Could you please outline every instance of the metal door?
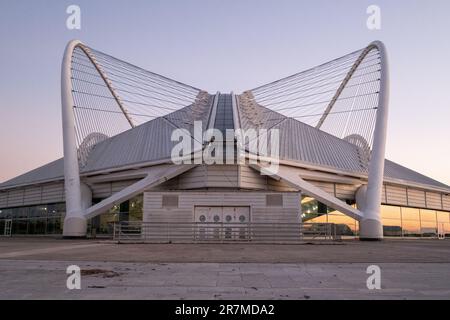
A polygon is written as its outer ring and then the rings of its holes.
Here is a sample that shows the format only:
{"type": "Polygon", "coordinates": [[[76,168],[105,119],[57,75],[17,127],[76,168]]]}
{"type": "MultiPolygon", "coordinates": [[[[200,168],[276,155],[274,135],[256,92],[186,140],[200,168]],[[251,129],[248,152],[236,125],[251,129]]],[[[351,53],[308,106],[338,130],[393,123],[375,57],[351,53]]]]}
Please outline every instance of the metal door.
{"type": "Polygon", "coordinates": [[[195,207],[195,215],[194,220],[197,224],[196,232],[195,237],[196,240],[206,240],[207,236],[207,231],[208,207],[195,207]]]}
{"type": "Polygon", "coordinates": [[[211,240],[218,241],[227,240],[231,241],[236,240],[247,240],[250,238],[248,228],[250,220],[250,207],[211,207],[199,206],[194,208],[194,221],[197,223],[196,234],[195,238],[199,240],[211,240]]]}
{"type": "Polygon", "coordinates": [[[238,236],[239,240],[248,240],[250,237],[249,231],[250,219],[250,208],[248,207],[236,207],[235,210],[235,216],[236,216],[239,223],[240,224],[238,232],[238,236]]]}
{"type": "Polygon", "coordinates": [[[249,234],[248,230],[250,215],[250,207],[223,207],[224,235],[225,240],[249,240],[249,234]]]}

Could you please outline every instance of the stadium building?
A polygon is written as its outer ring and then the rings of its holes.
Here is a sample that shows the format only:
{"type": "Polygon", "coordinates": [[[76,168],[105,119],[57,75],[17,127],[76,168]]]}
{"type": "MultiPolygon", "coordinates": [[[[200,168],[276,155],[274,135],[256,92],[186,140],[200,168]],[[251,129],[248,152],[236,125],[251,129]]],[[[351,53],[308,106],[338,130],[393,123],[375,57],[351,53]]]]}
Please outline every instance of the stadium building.
{"type": "Polygon", "coordinates": [[[127,226],[149,241],[274,241],[294,240],[310,231],[320,231],[322,225],[340,235],[376,241],[385,237],[442,237],[450,234],[450,187],[385,158],[386,130],[388,117],[389,85],[388,61],[384,45],[377,41],[362,49],[316,67],[241,93],[210,93],[148,71],[91,48],[78,41],[71,41],[67,46],[62,64],[61,90],[64,157],[0,184],[0,234],[61,234],[67,237],[82,237],[95,234],[113,234],[113,224],[127,226]],[[182,162],[174,162],[173,151],[182,142],[174,137],[174,132],[182,132],[191,139],[192,152],[184,157],[182,162]],[[230,129],[256,132],[257,136],[241,139],[226,134],[230,129]],[[231,161],[209,163],[198,154],[218,155],[231,161]],[[265,151],[254,147],[256,142],[278,140],[265,151]],[[215,134],[203,136],[210,129],[216,129],[223,134],[220,138],[215,134]],[[276,170],[268,169],[269,164],[276,164],[276,170]],[[200,132],[196,129],[195,124],[202,124],[200,132]]]}

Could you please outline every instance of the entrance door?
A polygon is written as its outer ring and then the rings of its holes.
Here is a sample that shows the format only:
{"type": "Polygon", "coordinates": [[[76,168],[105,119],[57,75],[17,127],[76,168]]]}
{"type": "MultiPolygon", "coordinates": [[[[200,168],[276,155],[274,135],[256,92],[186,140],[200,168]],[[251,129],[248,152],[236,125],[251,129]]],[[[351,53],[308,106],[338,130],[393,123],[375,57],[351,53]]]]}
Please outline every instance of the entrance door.
{"type": "Polygon", "coordinates": [[[197,224],[195,240],[207,240],[208,236],[208,223],[207,223],[209,216],[209,208],[207,207],[196,207],[195,210],[195,215],[194,220],[197,224]]]}
{"type": "Polygon", "coordinates": [[[240,241],[249,239],[248,224],[250,220],[250,207],[211,207],[197,206],[194,210],[194,220],[197,224],[197,238],[200,240],[242,240],[240,241]]]}

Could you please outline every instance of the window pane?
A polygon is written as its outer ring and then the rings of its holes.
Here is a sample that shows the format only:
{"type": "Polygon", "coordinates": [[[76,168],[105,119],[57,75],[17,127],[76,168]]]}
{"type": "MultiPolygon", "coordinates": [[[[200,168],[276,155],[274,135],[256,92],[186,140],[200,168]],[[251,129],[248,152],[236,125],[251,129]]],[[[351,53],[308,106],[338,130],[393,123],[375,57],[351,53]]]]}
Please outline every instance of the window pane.
{"type": "Polygon", "coordinates": [[[306,218],[303,219],[303,222],[308,223],[327,223],[328,221],[328,215],[324,215],[326,214],[319,216],[316,215],[316,216],[309,215],[308,218],[308,220],[305,220],[306,218]]]}
{"type": "Polygon", "coordinates": [[[430,210],[420,209],[421,222],[422,221],[430,221],[435,222],[436,220],[436,211],[432,210],[430,210]]]}
{"type": "Polygon", "coordinates": [[[24,207],[20,208],[14,208],[13,211],[13,216],[16,218],[28,218],[29,208],[27,207],[24,207]]]}
{"type": "Polygon", "coordinates": [[[4,209],[0,210],[0,219],[11,219],[12,215],[12,209],[4,209]]]}
{"type": "Polygon", "coordinates": [[[437,211],[437,221],[440,222],[446,223],[450,223],[449,217],[450,213],[449,212],[437,211]]]}
{"type": "Polygon", "coordinates": [[[129,215],[129,220],[132,221],[142,221],[143,211],[143,196],[142,194],[130,200],[129,215]]]}
{"type": "Polygon", "coordinates": [[[47,231],[46,229],[47,234],[58,234],[62,233],[62,228],[61,230],[62,222],[62,221],[60,217],[55,217],[53,218],[49,218],[47,221],[47,231]]]}
{"type": "Polygon", "coordinates": [[[20,219],[14,219],[12,223],[12,234],[27,234],[27,227],[28,225],[26,220],[20,219]]]}
{"type": "Polygon", "coordinates": [[[441,234],[445,234],[446,238],[450,236],[450,214],[449,212],[437,211],[437,223],[438,233],[441,234]]]}
{"type": "Polygon", "coordinates": [[[419,209],[411,208],[406,208],[402,207],[401,209],[402,217],[402,224],[403,234],[404,236],[408,236],[417,237],[421,235],[420,226],[420,218],[419,209]]]}
{"type": "Polygon", "coordinates": [[[337,211],[333,211],[328,214],[328,222],[336,224],[336,231],[337,235],[342,235],[353,236],[357,235],[358,229],[358,224],[356,220],[345,215],[337,211]]]}
{"type": "Polygon", "coordinates": [[[383,218],[382,220],[383,228],[383,232],[384,236],[399,237],[403,236],[402,235],[402,227],[401,220],[399,219],[387,219],[383,218]]]}
{"type": "Polygon", "coordinates": [[[382,218],[391,219],[396,219],[400,220],[401,218],[401,214],[400,207],[394,206],[388,206],[385,205],[381,206],[381,216],[382,218]]]}
{"type": "Polygon", "coordinates": [[[422,209],[420,210],[421,222],[421,228],[422,236],[428,237],[432,237],[437,235],[437,234],[436,211],[432,210],[428,210],[422,209]]]}

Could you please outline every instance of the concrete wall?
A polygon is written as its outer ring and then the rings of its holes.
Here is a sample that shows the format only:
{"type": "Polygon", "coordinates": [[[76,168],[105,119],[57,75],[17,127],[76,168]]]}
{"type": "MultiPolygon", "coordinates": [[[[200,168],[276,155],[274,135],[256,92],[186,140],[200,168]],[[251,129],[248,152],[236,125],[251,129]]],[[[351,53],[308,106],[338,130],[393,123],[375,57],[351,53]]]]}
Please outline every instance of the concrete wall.
{"type": "Polygon", "coordinates": [[[275,193],[271,192],[244,192],[246,191],[234,192],[204,191],[186,192],[144,192],[144,203],[143,222],[194,222],[194,206],[222,206],[227,207],[250,206],[250,218],[252,222],[277,222],[296,223],[301,222],[300,213],[300,194],[297,192],[275,193]],[[281,194],[283,199],[283,206],[270,207],[266,205],[266,194],[281,194]],[[178,207],[163,207],[162,203],[163,195],[178,195],[178,207]]]}

